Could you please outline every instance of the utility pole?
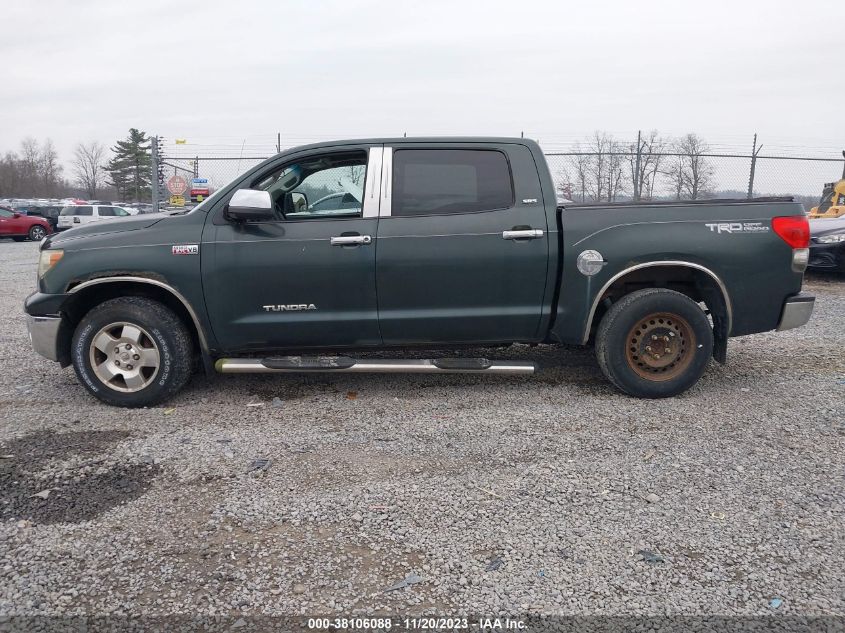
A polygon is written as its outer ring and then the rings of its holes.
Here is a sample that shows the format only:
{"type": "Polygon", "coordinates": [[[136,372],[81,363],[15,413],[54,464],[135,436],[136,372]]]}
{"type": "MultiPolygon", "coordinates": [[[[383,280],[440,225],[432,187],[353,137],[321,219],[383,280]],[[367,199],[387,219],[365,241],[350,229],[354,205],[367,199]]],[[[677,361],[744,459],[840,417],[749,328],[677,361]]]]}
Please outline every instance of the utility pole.
{"type": "Polygon", "coordinates": [[[753,139],[753,144],[752,151],[750,172],[747,196],[748,200],[753,198],[753,190],[756,167],[757,156],[762,148],[762,144],[757,148],[757,135],[755,132],[753,139]]]}
{"type": "Polygon", "coordinates": [[[277,153],[281,153],[281,137],[280,132],[277,132],[277,143],[276,145],[277,153]]]}
{"type": "Polygon", "coordinates": [[[641,198],[641,179],[640,175],[642,146],[641,143],[641,130],[638,130],[636,160],[634,178],[634,201],[639,202],[641,198]]]}
{"type": "Polygon", "coordinates": [[[159,157],[158,136],[153,136],[151,144],[151,191],[153,211],[157,213],[159,209],[159,184],[160,180],[159,175],[159,157]]]}

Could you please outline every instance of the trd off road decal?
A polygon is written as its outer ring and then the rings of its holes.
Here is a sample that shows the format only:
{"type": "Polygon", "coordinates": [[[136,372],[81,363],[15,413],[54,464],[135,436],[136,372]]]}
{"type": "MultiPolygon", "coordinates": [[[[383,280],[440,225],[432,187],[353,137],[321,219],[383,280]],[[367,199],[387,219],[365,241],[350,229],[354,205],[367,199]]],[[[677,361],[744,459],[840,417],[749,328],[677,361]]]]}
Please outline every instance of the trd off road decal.
{"type": "Polygon", "coordinates": [[[721,222],[719,223],[705,223],[704,225],[712,232],[720,234],[726,233],[730,234],[741,233],[769,233],[770,227],[762,222],[721,222]]]}

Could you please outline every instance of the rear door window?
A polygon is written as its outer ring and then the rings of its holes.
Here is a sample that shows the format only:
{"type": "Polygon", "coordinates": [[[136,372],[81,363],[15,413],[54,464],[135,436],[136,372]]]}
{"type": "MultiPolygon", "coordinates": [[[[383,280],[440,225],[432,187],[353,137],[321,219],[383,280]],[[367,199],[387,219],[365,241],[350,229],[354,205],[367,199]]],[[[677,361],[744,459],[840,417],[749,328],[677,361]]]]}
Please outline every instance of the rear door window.
{"type": "Polygon", "coordinates": [[[98,215],[102,217],[108,217],[115,216],[115,211],[114,207],[106,206],[98,206],[98,215]]]}
{"type": "Polygon", "coordinates": [[[69,206],[63,208],[61,212],[61,216],[89,216],[93,215],[93,206],[69,206]]]}
{"type": "Polygon", "coordinates": [[[513,205],[514,196],[511,174],[507,159],[502,152],[493,150],[431,149],[399,149],[393,153],[393,174],[392,216],[431,215],[488,211],[508,208],[513,205]]]}

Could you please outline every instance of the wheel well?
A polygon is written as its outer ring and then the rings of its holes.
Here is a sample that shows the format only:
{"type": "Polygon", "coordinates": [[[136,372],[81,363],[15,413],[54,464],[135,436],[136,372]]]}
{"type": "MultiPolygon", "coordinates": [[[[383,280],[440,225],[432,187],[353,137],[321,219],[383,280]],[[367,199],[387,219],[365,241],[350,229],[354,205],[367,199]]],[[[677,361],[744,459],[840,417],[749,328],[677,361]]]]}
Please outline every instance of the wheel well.
{"type": "Polygon", "coordinates": [[[589,327],[589,337],[593,335],[595,330],[610,306],[624,296],[638,290],[649,288],[663,288],[680,292],[698,303],[704,303],[713,323],[714,339],[714,358],[718,361],[724,363],[726,359],[726,350],[731,318],[727,292],[716,278],[704,270],[682,265],[658,265],[639,268],[623,275],[606,288],[598,299],[593,317],[589,327]]]}
{"type": "Polygon", "coordinates": [[[116,281],[117,282],[100,283],[85,287],[71,295],[62,307],[62,312],[68,327],[64,329],[65,335],[60,343],[60,358],[70,358],[70,346],[73,333],[81,320],[93,307],[111,299],[129,296],[144,297],[161,303],[171,309],[184,324],[190,335],[195,350],[205,354],[205,350],[197,325],[186,307],[180,299],[163,287],[142,282],[116,281]]]}

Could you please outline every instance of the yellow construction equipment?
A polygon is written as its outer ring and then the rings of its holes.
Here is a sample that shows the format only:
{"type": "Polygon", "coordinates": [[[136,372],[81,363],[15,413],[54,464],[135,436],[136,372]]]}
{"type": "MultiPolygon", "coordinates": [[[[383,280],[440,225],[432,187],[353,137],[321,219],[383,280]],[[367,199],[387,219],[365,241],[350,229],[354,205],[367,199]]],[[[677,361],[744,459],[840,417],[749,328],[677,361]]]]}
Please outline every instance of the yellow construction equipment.
{"type": "MultiPolygon", "coordinates": [[[[819,204],[809,211],[809,218],[836,218],[845,216],[845,167],[843,167],[843,178],[836,182],[825,183],[821,198],[819,204]]],[[[845,151],[843,151],[843,157],[845,157],[845,151]]]]}

